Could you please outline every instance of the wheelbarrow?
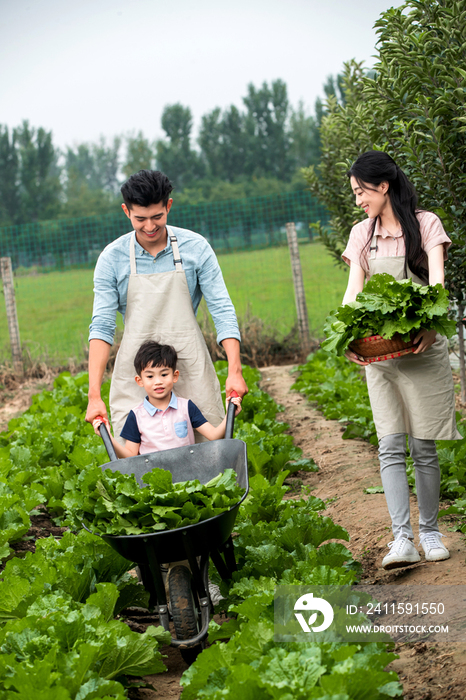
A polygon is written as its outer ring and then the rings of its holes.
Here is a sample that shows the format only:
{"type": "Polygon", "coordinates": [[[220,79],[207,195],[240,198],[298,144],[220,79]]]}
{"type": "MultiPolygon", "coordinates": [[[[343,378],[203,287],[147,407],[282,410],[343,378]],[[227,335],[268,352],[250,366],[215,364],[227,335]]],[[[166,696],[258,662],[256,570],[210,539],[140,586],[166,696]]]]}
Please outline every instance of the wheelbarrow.
{"type": "Polygon", "coordinates": [[[212,606],[208,588],[209,557],[211,558],[222,580],[230,580],[236,567],[231,535],[239,507],[246,497],[249,489],[246,444],[241,440],[232,438],[234,423],[235,405],[230,402],[227,412],[225,439],[185,446],[118,460],[105,424],[101,424],[99,430],[111,461],[101,466],[102,470],[110,469],[125,474],[133,474],[141,487],[145,486],[141,479],[144,474],[157,468],[170,471],[174,482],[198,479],[203,485],[229,467],[236,472],[238,485],[246,489],[242,498],[229,510],[201,522],[178,529],[137,535],[108,535],[97,533],[119,554],[138,565],[143,583],[150,595],[149,606],[155,609],[164,628],[169,631],[170,616],[174,625],[176,638],[172,637],[171,646],[178,647],[186,663],[192,663],[205,645],[212,606]],[[168,599],[160,565],[171,562],[181,562],[169,567],[167,577],[168,599]],[[189,567],[182,565],[187,560],[189,567]]]}

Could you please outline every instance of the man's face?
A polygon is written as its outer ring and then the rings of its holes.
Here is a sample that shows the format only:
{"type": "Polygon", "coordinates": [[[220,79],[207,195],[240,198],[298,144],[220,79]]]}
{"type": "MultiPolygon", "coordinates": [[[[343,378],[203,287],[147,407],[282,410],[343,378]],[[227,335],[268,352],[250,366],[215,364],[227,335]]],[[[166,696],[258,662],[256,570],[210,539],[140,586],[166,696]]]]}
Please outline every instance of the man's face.
{"type": "Polygon", "coordinates": [[[122,208],[130,220],[135,231],[138,242],[143,248],[148,249],[155,248],[162,249],[166,244],[166,227],[167,219],[173,200],[169,199],[166,206],[161,202],[146,207],[134,205],[129,210],[125,204],[122,204],[122,208]]]}

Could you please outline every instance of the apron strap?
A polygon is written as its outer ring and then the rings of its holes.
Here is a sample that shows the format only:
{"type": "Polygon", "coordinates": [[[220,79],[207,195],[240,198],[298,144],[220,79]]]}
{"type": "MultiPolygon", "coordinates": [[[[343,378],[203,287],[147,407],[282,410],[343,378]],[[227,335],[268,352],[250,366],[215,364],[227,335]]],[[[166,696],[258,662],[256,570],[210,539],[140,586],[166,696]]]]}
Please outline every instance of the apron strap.
{"type": "Polygon", "coordinates": [[[130,274],[135,275],[137,271],[136,265],[135,246],[136,234],[134,231],[134,235],[131,237],[130,244],[130,274]]]}
{"type": "MultiPolygon", "coordinates": [[[[180,255],[176,237],[171,230],[167,226],[167,230],[173,253],[174,259],[175,269],[178,273],[178,271],[183,271],[182,261],[180,255]]],[[[135,232],[130,241],[130,273],[133,275],[137,273],[136,262],[135,249],[135,245],[136,235],[135,232]]]]}
{"type": "Polygon", "coordinates": [[[376,258],[376,253],[378,249],[377,238],[377,234],[376,236],[375,232],[371,240],[370,247],[370,259],[373,260],[376,258]]]}
{"type": "Polygon", "coordinates": [[[171,229],[167,225],[167,230],[173,253],[175,268],[176,272],[183,271],[182,261],[180,255],[176,236],[171,229]]]}

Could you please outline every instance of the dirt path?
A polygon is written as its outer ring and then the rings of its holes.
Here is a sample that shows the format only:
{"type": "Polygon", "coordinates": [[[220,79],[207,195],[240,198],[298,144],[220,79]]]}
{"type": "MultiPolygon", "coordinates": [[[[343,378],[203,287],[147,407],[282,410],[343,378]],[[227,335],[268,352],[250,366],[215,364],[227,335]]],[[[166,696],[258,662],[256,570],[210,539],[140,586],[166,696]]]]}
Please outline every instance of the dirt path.
{"type": "MultiPolygon", "coordinates": [[[[333,520],[347,529],[351,538],[348,547],[364,567],[363,582],[378,584],[458,585],[466,583],[466,540],[461,533],[449,532],[447,523],[441,524],[441,529],[447,536],[444,541],[451,552],[451,558],[443,562],[421,562],[410,567],[385,572],[380,566],[382,558],[388,551],[387,544],[392,538],[384,494],[366,495],[363,490],[368,487],[381,485],[376,448],[361,440],[343,440],[341,436],[344,429],[337,421],[327,421],[303,396],[289,390],[294,380],[290,373],[292,365],[264,368],[262,386],[278,403],[285,405],[285,412],[278,418],[290,424],[290,432],[307,457],[312,457],[319,466],[319,472],[305,475],[302,482],[314,487],[313,494],[323,499],[331,499],[326,511],[333,520]]],[[[466,696],[466,645],[440,645],[436,648],[422,643],[400,646],[396,650],[401,657],[389,666],[398,673],[404,688],[404,698],[415,700],[464,700],[466,696]]],[[[415,496],[411,496],[412,523],[417,523],[419,513],[415,496]]]]}
{"type": "Polygon", "coordinates": [[[28,379],[11,389],[2,387],[0,402],[0,432],[5,431],[9,421],[16,417],[18,417],[30,407],[32,396],[40,392],[45,389],[51,389],[56,375],[51,372],[40,379],[28,379]]]}

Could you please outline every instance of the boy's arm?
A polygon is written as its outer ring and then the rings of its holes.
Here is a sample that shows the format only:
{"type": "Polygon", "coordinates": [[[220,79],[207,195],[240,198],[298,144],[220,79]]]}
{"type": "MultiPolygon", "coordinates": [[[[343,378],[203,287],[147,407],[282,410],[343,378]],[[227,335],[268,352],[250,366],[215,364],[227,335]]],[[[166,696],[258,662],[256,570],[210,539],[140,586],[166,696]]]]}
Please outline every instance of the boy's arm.
{"type": "MultiPolygon", "coordinates": [[[[216,428],[208,422],[205,422],[201,425],[195,428],[198,432],[209,440],[213,440],[222,439],[225,435],[227,416],[225,416],[221,423],[216,428]]],[[[236,405],[235,418],[241,411],[241,397],[227,398],[227,408],[230,400],[236,405]]]]}
{"type": "Polygon", "coordinates": [[[99,428],[101,424],[104,424],[108,432],[116,454],[118,458],[125,458],[135,456],[139,454],[140,442],[136,442],[126,439],[125,441],[125,445],[121,445],[112,435],[110,425],[107,418],[99,416],[92,422],[95,433],[100,436],[99,428]]]}
{"type": "Polygon", "coordinates": [[[226,416],[219,425],[220,426],[215,427],[208,422],[205,423],[201,426],[194,429],[210,441],[213,440],[221,439],[225,436],[226,422],[226,416]]]}
{"type": "Polygon", "coordinates": [[[116,453],[119,458],[125,458],[135,456],[139,454],[140,443],[136,443],[126,440],[124,446],[122,445],[111,435],[111,439],[116,453]]]}

